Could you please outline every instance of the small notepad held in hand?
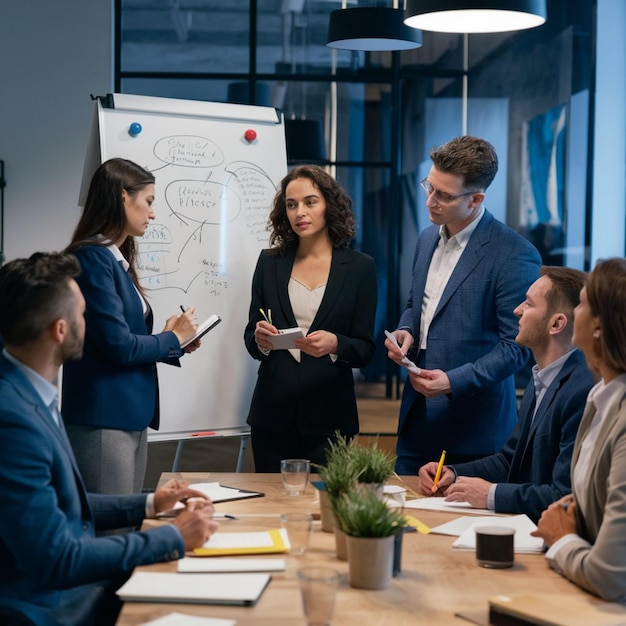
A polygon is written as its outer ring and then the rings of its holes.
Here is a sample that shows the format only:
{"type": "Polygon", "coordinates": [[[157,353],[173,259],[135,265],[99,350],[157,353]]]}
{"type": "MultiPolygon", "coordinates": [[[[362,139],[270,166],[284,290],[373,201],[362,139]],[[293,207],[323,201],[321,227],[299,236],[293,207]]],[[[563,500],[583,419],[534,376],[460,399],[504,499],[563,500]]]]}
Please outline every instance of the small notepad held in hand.
{"type": "Polygon", "coordinates": [[[296,339],[300,339],[304,337],[302,330],[298,327],[285,329],[281,330],[280,329],[278,335],[270,335],[268,339],[272,345],[272,349],[276,350],[287,349],[291,349],[295,348],[294,342],[296,339]]]}

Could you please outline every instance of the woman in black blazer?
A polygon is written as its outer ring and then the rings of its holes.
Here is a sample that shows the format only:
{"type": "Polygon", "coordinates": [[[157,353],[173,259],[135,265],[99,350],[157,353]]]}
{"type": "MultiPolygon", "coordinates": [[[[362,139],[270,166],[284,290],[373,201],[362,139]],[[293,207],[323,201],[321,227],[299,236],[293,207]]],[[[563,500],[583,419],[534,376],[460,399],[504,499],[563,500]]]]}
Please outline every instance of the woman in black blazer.
{"type": "Polygon", "coordinates": [[[352,369],[366,366],[372,359],[375,348],[373,334],[377,300],[376,269],[372,258],[346,246],[355,234],[351,199],[332,177],[318,166],[307,165],[294,168],[281,182],[269,220],[271,230],[270,249],[262,251],[254,274],[249,319],[244,336],[248,352],[261,363],[247,421],[250,426],[256,472],[280,472],[280,460],[286,458],[305,458],[319,464],[325,463],[325,451],[336,430],[349,437],[358,433],[359,427],[352,369]],[[270,339],[279,329],[301,326],[305,337],[295,341],[295,350],[273,350],[270,339]]]}

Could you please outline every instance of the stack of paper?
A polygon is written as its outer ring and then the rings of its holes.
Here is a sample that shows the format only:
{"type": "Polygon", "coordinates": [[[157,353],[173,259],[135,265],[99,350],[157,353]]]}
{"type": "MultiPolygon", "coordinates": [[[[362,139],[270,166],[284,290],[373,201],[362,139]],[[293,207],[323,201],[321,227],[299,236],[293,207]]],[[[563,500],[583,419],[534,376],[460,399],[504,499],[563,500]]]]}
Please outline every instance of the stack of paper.
{"type": "Polygon", "coordinates": [[[501,526],[515,529],[514,542],[514,549],[515,553],[542,553],[544,545],[543,539],[531,536],[530,533],[538,527],[525,515],[517,515],[504,518],[498,517],[476,519],[472,519],[472,524],[468,526],[453,544],[453,547],[464,549],[475,549],[476,545],[476,540],[475,529],[480,526],[501,526]]]}

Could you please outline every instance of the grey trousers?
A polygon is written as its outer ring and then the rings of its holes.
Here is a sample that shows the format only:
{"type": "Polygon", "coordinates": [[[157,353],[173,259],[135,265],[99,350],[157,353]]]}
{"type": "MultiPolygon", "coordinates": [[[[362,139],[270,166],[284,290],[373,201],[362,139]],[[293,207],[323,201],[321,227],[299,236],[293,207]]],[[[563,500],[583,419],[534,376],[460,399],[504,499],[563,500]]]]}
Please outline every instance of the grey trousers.
{"type": "Polygon", "coordinates": [[[98,428],[80,425],[66,424],[66,430],[86,487],[88,492],[104,494],[133,494],[142,492],[147,462],[147,430],[139,431],[129,431],[98,428]]]}

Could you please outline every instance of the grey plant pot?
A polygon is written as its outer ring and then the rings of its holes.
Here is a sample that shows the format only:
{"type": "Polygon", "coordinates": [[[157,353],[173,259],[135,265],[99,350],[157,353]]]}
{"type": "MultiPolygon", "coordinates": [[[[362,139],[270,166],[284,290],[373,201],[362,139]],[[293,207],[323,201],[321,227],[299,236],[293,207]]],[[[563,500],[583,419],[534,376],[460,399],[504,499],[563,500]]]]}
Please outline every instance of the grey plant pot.
{"type": "Polygon", "coordinates": [[[320,516],[322,531],[327,532],[334,532],[335,528],[335,517],[328,492],[324,490],[319,490],[320,502],[320,516]]]}
{"type": "Polygon", "coordinates": [[[395,536],[380,538],[356,537],[347,535],[347,540],[350,586],[357,588],[374,590],[385,589],[390,585],[392,579],[393,567],[394,546],[395,536]]]}
{"type": "Polygon", "coordinates": [[[337,526],[335,528],[335,537],[336,553],[337,559],[345,561],[348,559],[347,546],[347,537],[346,533],[337,526]]]}

